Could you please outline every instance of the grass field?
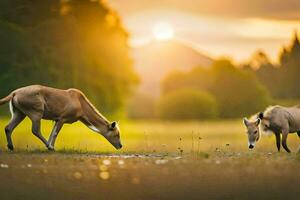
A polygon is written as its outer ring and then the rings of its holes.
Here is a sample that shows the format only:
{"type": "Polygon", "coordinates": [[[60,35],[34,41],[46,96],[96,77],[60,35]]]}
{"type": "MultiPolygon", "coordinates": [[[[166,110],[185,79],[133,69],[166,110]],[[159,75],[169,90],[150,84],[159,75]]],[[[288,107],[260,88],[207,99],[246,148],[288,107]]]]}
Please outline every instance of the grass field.
{"type": "MultiPolygon", "coordinates": [[[[123,150],[117,151],[104,139],[79,123],[64,126],[57,140],[56,146],[57,152],[48,152],[38,139],[31,134],[29,120],[23,123],[14,131],[13,138],[16,151],[12,153],[6,150],[6,141],[4,131],[0,136],[0,199],[127,199],[131,200],[138,199],[281,199],[299,199],[300,161],[300,156],[295,153],[276,152],[275,141],[274,137],[263,137],[252,152],[247,149],[247,141],[244,128],[240,120],[230,121],[192,122],[127,121],[120,121],[123,150]]],[[[298,136],[290,135],[288,141],[289,147],[295,152],[300,144],[298,136]]],[[[47,138],[54,123],[46,121],[43,125],[43,135],[47,138]]],[[[0,122],[0,127],[4,128],[7,120],[3,118],[0,122]]]]}

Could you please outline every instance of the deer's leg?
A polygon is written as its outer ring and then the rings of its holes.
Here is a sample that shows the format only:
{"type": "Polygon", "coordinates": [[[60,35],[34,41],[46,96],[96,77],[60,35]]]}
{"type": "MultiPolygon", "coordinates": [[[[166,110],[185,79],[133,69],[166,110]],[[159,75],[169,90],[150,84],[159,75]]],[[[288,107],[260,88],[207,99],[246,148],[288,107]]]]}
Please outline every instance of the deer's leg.
{"type": "Polygon", "coordinates": [[[275,133],[276,139],[276,144],[278,151],[279,152],[280,152],[281,140],[280,133],[275,133]]]}
{"type": "Polygon", "coordinates": [[[54,150],[55,143],[57,136],[63,125],[63,122],[59,121],[58,120],[55,124],[50,136],[48,142],[48,149],[50,150],[54,150]]]}
{"type": "Polygon", "coordinates": [[[11,120],[7,126],[5,128],[6,137],[7,141],[7,145],[8,149],[12,151],[14,149],[11,137],[12,134],[14,129],[23,121],[26,116],[22,113],[18,111],[14,111],[16,112],[12,113],[13,115],[11,120]]]}
{"type": "Polygon", "coordinates": [[[32,119],[32,133],[44,143],[47,148],[48,148],[48,144],[47,141],[42,135],[40,130],[41,126],[41,119],[32,119]]]}
{"type": "Polygon", "coordinates": [[[287,131],[283,131],[282,134],[282,145],[285,150],[289,153],[291,152],[287,146],[287,142],[288,132],[287,131]]]}
{"type": "MultiPolygon", "coordinates": [[[[297,153],[300,153],[300,145],[297,151],[297,153]]],[[[298,131],[297,134],[299,137],[300,139],[300,131],[298,131]]]]}

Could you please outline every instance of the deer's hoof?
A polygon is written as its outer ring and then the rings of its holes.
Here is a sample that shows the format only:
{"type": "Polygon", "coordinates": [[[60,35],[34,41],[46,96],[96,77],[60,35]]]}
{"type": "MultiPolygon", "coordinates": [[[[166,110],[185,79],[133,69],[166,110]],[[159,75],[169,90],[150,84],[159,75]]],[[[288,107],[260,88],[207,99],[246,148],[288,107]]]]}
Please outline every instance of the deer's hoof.
{"type": "Polygon", "coordinates": [[[48,147],[48,150],[51,151],[55,151],[54,147],[48,147]]]}
{"type": "Polygon", "coordinates": [[[9,144],[7,146],[10,151],[13,151],[14,149],[13,145],[9,144]]]}
{"type": "Polygon", "coordinates": [[[55,151],[54,147],[50,145],[47,146],[47,147],[49,151],[55,151]]]}

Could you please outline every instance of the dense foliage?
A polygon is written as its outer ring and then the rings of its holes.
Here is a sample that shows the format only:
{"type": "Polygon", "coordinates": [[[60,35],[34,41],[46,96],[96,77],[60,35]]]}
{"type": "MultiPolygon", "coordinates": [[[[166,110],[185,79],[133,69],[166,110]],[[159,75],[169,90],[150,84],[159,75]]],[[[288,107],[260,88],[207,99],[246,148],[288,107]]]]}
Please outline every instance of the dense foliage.
{"type": "Polygon", "coordinates": [[[127,105],[127,117],[131,118],[132,119],[152,119],[157,117],[155,112],[156,106],[156,98],[147,94],[142,93],[138,92],[131,98],[130,99],[127,105]]]}
{"type": "Polygon", "coordinates": [[[257,79],[253,73],[246,72],[236,67],[229,62],[230,61],[222,60],[217,62],[213,65],[212,70],[214,82],[212,83],[210,91],[215,96],[218,101],[220,105],[220,115],[227,118],[247,116],[259,111],[263,110],[268,105],[270,101],[270,97],[267,91],[263,86],[257,79]]]}
{"type": "Polygon", "coordinates": [[[282,51],[279,56],[279,64],[277,65],[272,64],[265,53],[261,51],[256,52],[253,57],[249,63],[243,67],[248,70],[254,71],[258,78],[260,82],[264,84],[271,93],[273,97],[277,98],[286,99],[295,99],[300,98],[299,82],[300,72],[300,43],[296,32],[293,40],[290,46],[284,47],[282,51]]]}
{"type": "Polygon", "coordinates": [[[67,1],[53,0],[0,0],[0,96],[6,96],[12,90],[22,86],[33,84],[41,84],[61,88],[75,87],[80,89],[85,92],[92,102],[101,107],[101,111],[111,113],[119,109],[130,92],[137,79],[132,67],[132,62],[129,56],[129,50],[127,44],[128,35],[123,28],[118,17],[115,12],[110,9],[100,1],[78,0],[67,1]]]}
{"type": "MultiPolygon", "coordinates": [[[[171,74],[165,79],[162,86],[164,95],[167,95],[179,89],[186,88],[193,89],[199,91],[205,91],[212,95],[216,100],[219,106],[220,117],[227,118],[240,117],[249,115],[263,109],[268,105],[270,98],[266,90],[257,80],[253,73],[245,71],[236,67],[230,62],[227,60],[218,60],[208,69],[197,67],[187,73],[179,72],[171,74]]],[[[206,107],[210,106],[208,103],[206,107]]],[[[200,111],[203,107],[199,108],[200,111]]]]}
{"type": "Polygon", "coordinates": [[[198,90],[192,89],[180,89],[169,93],[162,96],[158,103],[158,114],[161,118],[166,119],[176,120],[189,119],[209,119],[216,118],[218,114],[217,102],[213,96],[206,92],[202,92],[198,90]]]}

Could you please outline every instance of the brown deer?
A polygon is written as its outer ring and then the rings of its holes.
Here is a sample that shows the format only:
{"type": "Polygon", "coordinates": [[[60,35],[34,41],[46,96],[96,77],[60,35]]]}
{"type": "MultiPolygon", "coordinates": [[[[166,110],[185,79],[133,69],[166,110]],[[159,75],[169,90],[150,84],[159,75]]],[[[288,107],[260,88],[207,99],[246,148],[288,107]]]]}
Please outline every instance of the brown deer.
{"type": "Polygon", "coordinates": [[[11,137],[13,130],[23,121],[26,116],[28,116],[32,122],[32,133],[44,143],[49,150],[54,150],[55,141],[59,132],[65,123],[69,123],[70,124],[79,120],[92,130],[102,135],[117,149],[123,148],[120,139],[120,132],[116,122],[111,123],[102,115],[98,111],[80,90],[74,89],[62,90],[39,85],[32,85],[26,87],[20,88],[14,91],[4,98],[0,100],[0,105],[9,102],[9,106],[11,114],[11,119],[9,123],[5,128],[8,149],[13,150],[14,149],[11,137]],[[40,128],[41,126],[41,119],[51,120],[55,121],[55,124],[48,141],[42,136],[40,128]]]}

